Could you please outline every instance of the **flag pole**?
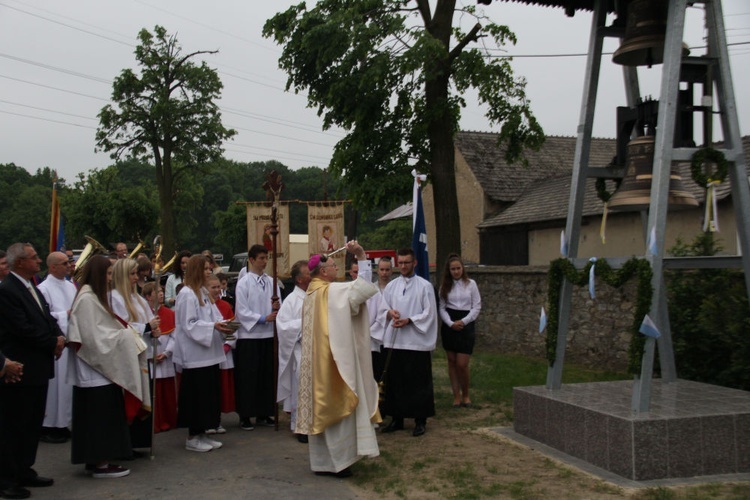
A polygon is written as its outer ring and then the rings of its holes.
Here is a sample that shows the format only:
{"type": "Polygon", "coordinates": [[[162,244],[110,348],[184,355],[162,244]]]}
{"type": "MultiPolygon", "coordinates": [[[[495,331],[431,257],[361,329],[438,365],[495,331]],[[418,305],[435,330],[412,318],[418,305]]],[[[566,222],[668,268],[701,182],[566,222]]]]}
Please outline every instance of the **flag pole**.
{"type": "MultiPolygon", "coordinates": [[[[151,381],[152,411],[151,442],[149,457],[152,461],[155,457],[155,436],[156,414],[157,401],[156,392],[157,382],[156,369],[159,340],[157,337],[152,337],[152,347],[153,351],[152,355],[153,377],[151,381]]],[[[161,236],[157,235],[153,241],[153,248],[156,255],[154,262],[154,269],[156,285],[155,291],[153,295],[152,305],[154,314],[158,316],[159,304],[159,295],[161,284],[161,264],[160,264],[162,249],[161,240],[161,236]]]]}
{"type": "Polygon", "coordinates": [[[417,275],[429,281],[430,279],[426,229],[421,192],[420,183],[425,181],[427,176],[424,174],[419,174],[415,169],[411,173],[414,178],[413,199],[413,233],[412,246],[417,264],[415,271],[417,275]]]}
{"type": "Polygon", "coordinates": [[[49,249],[49,254],[58,250],[57,245],[59,226],[59,200],[57,195],[56,186],[58,179],[56,171],[53,171],[54,175],[53,179],[51,205],[50,224],[49,249]]]}

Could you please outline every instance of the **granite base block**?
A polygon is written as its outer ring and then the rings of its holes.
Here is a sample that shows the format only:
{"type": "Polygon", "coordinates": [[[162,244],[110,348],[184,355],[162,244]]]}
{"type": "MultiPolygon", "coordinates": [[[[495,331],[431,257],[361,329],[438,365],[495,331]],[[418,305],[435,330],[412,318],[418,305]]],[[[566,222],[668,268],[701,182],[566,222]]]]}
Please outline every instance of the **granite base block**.
{"type": "Polygon", "coordinates": [[[632,480],[648,480],[750,472],[750,392],[680,380],[670,383],[663,383],[657,379],[652,384],[651,412],[635,416],[630,409],[632,381],[623,381],[564,385],[559,391],[551,391],[542,386],[514,388],[514,431],[520,434],[596,466],[632,480]]]}

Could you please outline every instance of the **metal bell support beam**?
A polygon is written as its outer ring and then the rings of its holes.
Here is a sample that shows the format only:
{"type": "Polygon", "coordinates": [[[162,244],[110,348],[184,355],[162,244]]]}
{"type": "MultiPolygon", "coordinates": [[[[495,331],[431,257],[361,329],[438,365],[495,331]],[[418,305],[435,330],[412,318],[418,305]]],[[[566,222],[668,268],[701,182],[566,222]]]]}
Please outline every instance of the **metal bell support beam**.
{"type": "MultiPolygon", "coordinates": [[[[652,266],[654,295],[650,315],[663,335],[659,339],[659,351],[663,382],[675,381],[676,375],[663,274],[664,237],[666,226],[670,167],[673,161],[689,161],[696,148],[673,148],[673,142],[683,50],[682,44],[687,0],[671,0],[669,4],[657,128],[651,198],[647,219],[643,215],[645,235],[654,234],[657,252],[645,256],[652,266]]],[[[750,193],[731,78],[721,4],[721,0],[705,0],[709,47],[708,58],[698,58],[701,64],[715,64],[717,94],[725,145],[722,151],[731,163],[729,174],[738,232],[742,252],[741,261],[749,297],[750,293],[750,230],[747,223],[750,212],[750,193]]],[[[594,1],[592,22],[578,134],[575,153],[566,227],[568,257],[577,261],[585,183],[587,177],[593,174],[588,165],[602,51],[603,36],[620,36],[604,26],[609,1],[594,1]]],[[[571,308],[572,285],[564,279],[561,291],[559,309],[559,325],[555,362],[547,371],[547,389],[560,390],[571,308]]],[[[641,375],[634,378],[632,409],[635,414],[648,412],[650,406],[651,382],[655,349],[655,340],[648,338],[643,357],[641,375]]],[[[634,67],[623,67],[628,106],[633,106],[639,94],[637,74],[634,67]]]]}

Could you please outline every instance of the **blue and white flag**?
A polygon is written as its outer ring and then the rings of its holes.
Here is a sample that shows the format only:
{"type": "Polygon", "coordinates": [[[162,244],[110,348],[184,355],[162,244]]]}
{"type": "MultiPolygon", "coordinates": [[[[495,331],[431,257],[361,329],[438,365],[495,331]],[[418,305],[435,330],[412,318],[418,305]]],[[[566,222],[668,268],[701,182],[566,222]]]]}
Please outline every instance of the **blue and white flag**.
{"type": "Polygon", "coordinates": [[[647,245],[648,251],[651,255],[656,256],[658,255],[658,247],[656,239],[656,230],[653,226],[649,234],[647,245]]]}
{"type": "Polygon", "coordinates": [[[541,307],[541,312],[539,324],[539,332],[541,335],[546,328],[547,324],[547,316],[544,307],[541,307]]]}
{"type": "Polygon", "coordinates": [[[646,336],[653,338],[660,338],[661,334],[657,327],[651,319],[648,314],[646,314],[640,327],[639,332],[646,336]]]}
{"type": "Polygon", "coordinates": [[[596,257],[591,257],[589,260],[592,264],[590,268],[589,275],[589,291],[591,299],[595,299],[595,266],[597,261],[596,257]]]}
{"type": "Polygon", "coordinates": [[[561,230],[560,241],[560,253],[563,258],[567,258],[568,256],[568,245],[566,237],[565,230],[561,230]]]}
{"type": "Polygon", "coordinates": [[[429,264],[426,229],[421,192],[420,182],[426,180],[426,175],[422,174],[418,174],[416,170],[411,170],[414,177],[413,200],[413,233],[412,246],[417,262],[415,273],[419,276],[429,281],[429,264]]]}

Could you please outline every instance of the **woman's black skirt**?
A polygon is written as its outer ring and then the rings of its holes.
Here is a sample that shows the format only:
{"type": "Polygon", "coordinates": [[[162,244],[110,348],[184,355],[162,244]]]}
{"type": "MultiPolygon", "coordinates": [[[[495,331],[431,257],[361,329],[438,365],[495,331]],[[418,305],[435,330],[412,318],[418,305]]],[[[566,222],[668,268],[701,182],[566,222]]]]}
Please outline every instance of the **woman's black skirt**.
{"type": "Polygon", "coordinates": [[[73,387],[71,463],[76,464],[95,464],[122,457],[128,457],[132,455],[132,451],[129,430],[126,418],[123,391],[120,387],[114,384],[104,386],[88,388],[73,387]]]}
{"type": "Polygon", "coordinates": [[[195,368],[183,368],[179,393],[177,426],[197,430],[214,429],[220,425],[221,409],[221,397],[220,392],[221,388],[219,364],[207,367],[195,368]]]}
{"type": "MultiPolygon", "coordinates": [[[[475,323],[472,322],[464,326],[463,330],[457,332],[443,322],[441,322],[441,335],[442,345],[445,351],[472,355],[475,342],[475,323]]],[[[470,312],[446,308],[451,320],[455,322],[465,317],[470,312]]]]}

